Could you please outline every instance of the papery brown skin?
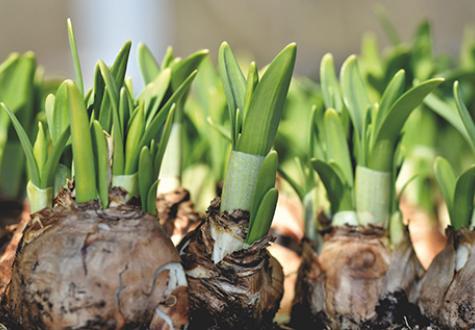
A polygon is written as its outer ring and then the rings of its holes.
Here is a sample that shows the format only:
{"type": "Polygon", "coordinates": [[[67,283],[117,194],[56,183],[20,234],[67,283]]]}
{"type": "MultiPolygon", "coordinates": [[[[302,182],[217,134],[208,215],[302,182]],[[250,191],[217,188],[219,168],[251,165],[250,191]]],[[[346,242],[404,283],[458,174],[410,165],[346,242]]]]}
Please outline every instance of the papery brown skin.
{"type": "Polygon", "coordinates": [[[244,249],[229,254],[216,264],[211,259],[213,248],[215,242],[211,236],[211,225],[213,224],[224,230],[230,230],[244,238],[246,233],[249,219],[248,213],[240,210],[236,210],[230,213],[219,213],[219,199],[215,199],[207,212],[206,221],[195,230],[185,237],[179,247],[183,265],[187,274],[190,298],[190,329],[270,329],[274,327],[272,320],[278,308],[283,292],[283,275],[282,268],[274,258],[270,256],[266,248],[269,241],[269,236],[244,249]]]}
{"type": "Polygon", "coordinates": [[[408,226],[413,247],[421,263],[425,269],[427,269],[436,255],[442,251],[446,245],[447,239],[443,232],[436,215],[432,215],[428,212],[417,206],[402,198],[400,204],[400,208],[404,217],[404,221],[408,226]]]}
{"type": "Polygon", "coordinates": [[[26,228],[30,221],[30,216],[27,212],[23,212],[20,221],[17,225],[11,225],[13,230],[10,240],[0,255],[0,302],[7,286],[10,282],[12,274],[12,269],[16,256],[18,247],[23,237],[24,232],[26,228]]]}
{"type": "Polygon", "coordinates": [[[471,329],[475,327],[475,231],[466,229],[456,231],[449,227],[446,232],[448,239],[448,244],[433,260],[422,281],[419,302],[419,306],[424,314],[429,317],[436,320],[442,325],[454,329],[471,329]],[[458,271],[456,266],[458,261],[459,264],[458,271]],[[461,259],[466,262],[461,263],[461,259]],[[463,256],[467,258],[461,258],[463,256]]]}
{"type": "Polygon", "coordinates": [[[267,249],[275,259],[279,262],[283,269],[284,275],[284,294],[280,304],[280,307],[276,315],[275,320],[279,323],[287,323],[290,319],[292,304],[294,298],[297,275],[301,262],[300,242],[304,235],[304,229],[302,203],[296,198],[292,198],[280,193],[271,229],[272,235],[277,238],[267,249]]]}
{"type": "Polygon", "coordinates": [[[191,200],[189,191],[181,187],[171,192],[163,194],[159,194],[157,198],[157,210],[160,223],[165,231],[171,238],[174,244],[177,245],[186,234],[196,228],[200,222],[200,217],[199,213],[195,211],[193,203],[191,200]]]}
{"type": "Polygon", "coordinates": [[[188,301],[185,276],[181,267],[178,253],[154,217],[143,213],[136,205],[122,205],[102,210],[94,203],[79,205],[61,201],[56,206],[32,215],[32,220],[25,231],[13,267],[13,275],[4,296],[4,307],[9,314],[9,319],[23,329],[182,329],[188,324],[187,314],[188,301]],[[181,276],[186,285],[177,285],[176,278],[181,276]]]}
{"type": "MultiPolygon", "coordinates": [[[[325,238],[321,254],[317,255],[308,241],[304,241],[302,256],[303,260],[298,276],[296,292],[292,314],[292,323],[298,329],[303,329],[310,324],[316,327],[328,327],[332,329],[359,329],[365,324],[378,320],[377,308],[381,300],[394,293],[402,291],[413,299],[417,299],[417,279],[421,276],[422,268],[409,245],[399,247],[392,252],[390,248],[383,229],[378,227],[357,227],[345,226],[333,228],[325,238]]],[[[389,323],[398,321],[390,319],[389,323]]]]}

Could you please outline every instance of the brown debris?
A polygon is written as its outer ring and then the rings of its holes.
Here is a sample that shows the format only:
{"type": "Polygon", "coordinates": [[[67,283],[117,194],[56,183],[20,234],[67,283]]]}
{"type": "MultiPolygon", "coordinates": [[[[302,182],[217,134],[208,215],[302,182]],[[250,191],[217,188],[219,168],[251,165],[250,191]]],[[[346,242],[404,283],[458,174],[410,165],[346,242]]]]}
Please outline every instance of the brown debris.
{"type": "Polygon", "coordinates": [[[283,292],[283,275],[282,268],[266,249],[269,242],[269,236],[246,248],[227,255],[222,260],[215,264],[211,258],[215,242],[211,236],[211,226],[215,225],[225,230],[233,227],[233,232],[243,238],[246,234],[249,218],[248,213],[238,210],[228,213],[219,213],[219,200],[215,199],[212,203],[207,213],[206,221],[195,230],[184,238],[179,248],[188,279],[190,291],[190,329],[269,329],[273,327],[272,320],[278,308],[283,292]]]}
{"type": "Polygon", "coordinates": [[[169,193],[161,194],[157,197],[157,209],[160,221],[160,223],[166,232],[171,238],[176,246],[186,234],[196,228],[200,222],[200,215],[194,210],[194,206],[191,200],[189,191],[181,187],[169,193]]]}
{"type": "Polygon", "coordinates": [[[475,232],[467,229],[456,231],[451,228],[447,229],[448,244],[440,254],[436,256],[426,273],[422,281],[419,303],[420,308],[425,315],[436,320],[443,325],[455,329],[469,329],[475,327],[475,232]]]}
{"type": "Polygon", "coordinates": [[[69,198],[59,198],[54,208],[44,210],[34,214],[24,233],[13,267],[13,275],[4,297],[4,307],[8,312],[11,320],[24,329],[123,329],[127,328],[172,329],[183,329],[187,323],[187,305],[186,278],[181,266],[178,253],[154,217],[143,213],[139,208],[127,204],[100,210],[95,202],[84,205],[74,205],[69,198]]]}

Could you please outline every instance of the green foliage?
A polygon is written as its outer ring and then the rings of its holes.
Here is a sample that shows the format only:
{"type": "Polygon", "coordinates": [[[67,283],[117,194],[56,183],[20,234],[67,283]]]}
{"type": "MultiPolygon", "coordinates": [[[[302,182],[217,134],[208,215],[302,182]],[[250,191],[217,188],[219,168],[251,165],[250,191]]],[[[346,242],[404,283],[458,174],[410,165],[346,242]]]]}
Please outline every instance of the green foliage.
{"type": "Polygon", "coordinates": [[[91,135],[89,127],[89,121],[83,99],[77,86],[71,81],[66,81],[66,91],[71,122],[71,134],[73,155],[76,197],[77,203],[84,203],[96,199],[96,174],[95,169],[93,148],[91,135]]]}
{"type": "MultiPolygon", "coordinates": [[[[272,148],[286,98],[295,62],[296,52],[296,44],[291,44],[282,50],[267,67],[260,79],[255,64],[251,63],[247,77],[242,73],[241,69],[228,44],[223,42],[219,50],[219,72],[222,79],[227,100],[230,120],[230,134],[224,134],[225,138],[230,135],[234,152],[230,158],[224,183],[221,207],[221,211],[230,211],[234,209],[243,209],[250,212],[250,225],[247,240],[249,244],[259,239],[267,233],[273,217],[277,200],[277,192],[274,187],[277,168],[277,154],[273,152],[269,153],[272,148]]],[[[218,131],[223,135],[223,127],[217,126],[218,131]]]]}
{"type": "Polygon", "coordinates": [[[452,226],[456,229],[460,229],[465,227],[469,227],[474,209],[475,185],[475,166],[472,166],[456,178],[453,168],[448,161],[443,158],[438,158],[434,166],[435,174],[440,188],[448,209],[452,226]]]}
{"type": "MultiPolygon", "coordinates": [[[[43,87],[44,82],[39,72],[36,78],[34,74],[38,72],[35,57],[31,51],[23,54],[13,53],[0,65],[0,102],[3,102],[16,115],[20,122],[24,125],[26,132],[31,133],[33,138],[35,127],[34,123],[36,114],[40,109],[35,96],[42,97],[40,91],[43,87]]],[[[15,199],[20,198],[25,189],[22,188],[25,169],[25,160],[22,150],[21,144],[16,135],[10,128],[11,124],[9,117],[5,111],[0,111],[0,195],[4,198],[15,199]]]]}
{"type": "Polygon", "coordinates": [[[271,63],[266,70],[256,87],[246,116],[243,120],[243,125],[240,137],[236,145],[236,149],[242,152],[259,155],[266,155],[272,147],[288,90],[295,62],[296,52],[296,48],[295,44],[291,44],[282,50],[271,63]]]}

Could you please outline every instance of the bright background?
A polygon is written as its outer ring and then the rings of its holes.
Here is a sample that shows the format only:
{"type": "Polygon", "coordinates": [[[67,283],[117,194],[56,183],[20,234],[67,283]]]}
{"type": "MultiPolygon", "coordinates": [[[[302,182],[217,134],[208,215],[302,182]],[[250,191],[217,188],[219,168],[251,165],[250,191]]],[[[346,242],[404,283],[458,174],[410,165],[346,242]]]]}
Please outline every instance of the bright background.
{"type": "MultiPolygon", "coordinates": [[[[184,55],[201,48],[209,48],[214,56],[221,41],[227,40],[237,52],[255,57],[260,64],[266,63],[285,44],[294,41],[299,45],[296,73],[314,76],[322,54],[331,51],[339,62],[350,53],[358,52],[361,38],[366,31],[373,31],[378,37],[382,46],[388,43],[375,13],[375,6],[384,5],[403,40],[409,40],[417,25],[423,18],[432,22],[436,51],[457,54],[464,27],[475,23],[475,0],[400,0],[396,1],[354,0],[241,0],[237,1],[229,0],[0,0],[0,61],[13,51],[33,50],[49,75],[72,76],[72,66],[69,54],[65,24],[66,18],[71,17],[76,30],[79,49],[86,77],[90,79],[95,62],[100,58],[110,62],[124,41],[130,39],[136,44],[141,41],[146,42],[156,55],[161,57],[167,45],[172,45],[178,55],[184,55]]],[[[129,74],[137,78],[137,64],[133,59],[129,74]]]]}

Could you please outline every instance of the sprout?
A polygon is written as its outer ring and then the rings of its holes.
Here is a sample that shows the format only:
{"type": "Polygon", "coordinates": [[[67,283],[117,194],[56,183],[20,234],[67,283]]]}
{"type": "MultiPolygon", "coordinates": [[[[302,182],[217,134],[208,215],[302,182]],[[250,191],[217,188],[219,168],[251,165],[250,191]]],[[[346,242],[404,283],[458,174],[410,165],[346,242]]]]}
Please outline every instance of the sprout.
{"type": "Polygon", "coordinates": [[[385,89],[379,101],[375,103],[370,102],[368,89],[360,74],[355,56],[350,56],[343,64],[340,75],[340,84],[336,78],[331,55],[326,55],[322,60],[321,69],[322,89],[327,110],[316,117],[317,127],[316,137],[323,146],[323,152],[315,158],[312,162],[326,188],[330,201],[333,215],[338,221],[340,212],[356,211],[356,215],[350,218],[344,216],[343,223],[358,224],[364,225],[369,223],[386,225],[393,207],[394,186],[396,153],[402,129],[411,112],[420,105],[426,96],[444,80],[439,78],[429,79],[405,91],[405,72],[401,70],[395,74],[385,89]],[[349,138],[345,128],[346,116],[350,118],[352,125],[353,151],[346,140],[349,138]],[[352,152],[356,161],[356,169],[353,163],[352,152]],[[333,111],[332,106],[340,107],[333,111]]]}
{"type": "Polygon", "coordinates": [[[231,124],[230,134],[233,150],[229,159],[223,189],[221,211],[230,211],[241,209],[250,212],[250,226],[246,243],[250,244],[264,236],[269,230],[277,201],[277,192],[274,187],[277,167],[277,153],[270,153],[277,130],[290,82],[295,60],[296,52],[296,44],[291,44],[281,51],[266,69],[264,75],[259,79],[255,65],[251,64],[247,78],[245,78],[228,44],[224,42],[219,49],[219,69],[223,82],[227,100],[231,124]]]}

